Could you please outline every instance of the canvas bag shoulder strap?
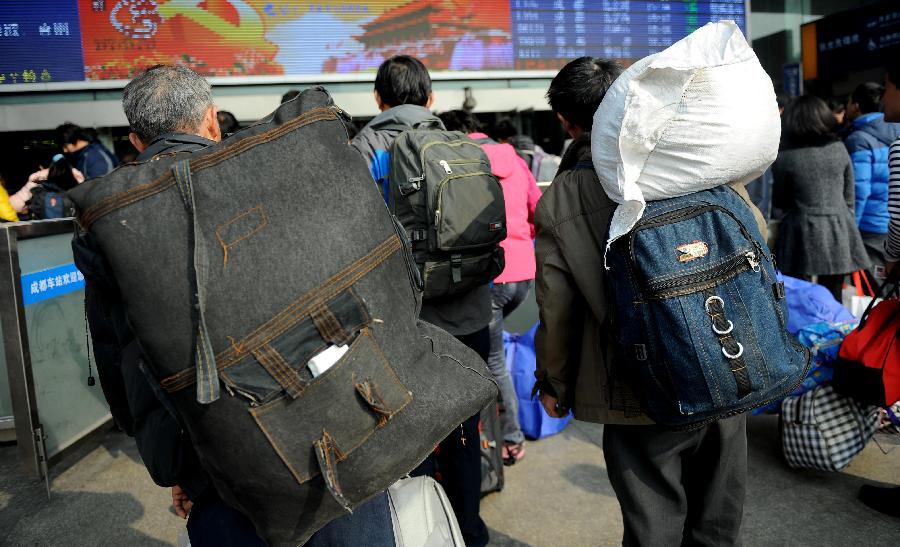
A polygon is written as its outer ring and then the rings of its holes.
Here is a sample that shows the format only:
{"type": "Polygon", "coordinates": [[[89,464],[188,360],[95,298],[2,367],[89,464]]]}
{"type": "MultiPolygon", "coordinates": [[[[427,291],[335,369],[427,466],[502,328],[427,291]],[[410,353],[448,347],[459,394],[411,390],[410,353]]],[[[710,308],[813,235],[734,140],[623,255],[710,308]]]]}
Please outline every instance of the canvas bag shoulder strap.
{"type": "MultiPolygon", "coordinates": [[[[860,319],[859,328],[863,328],[867,321],[871,312],[874,308],[879,299],[888,298],[892,296],[900,298],[900,267],[895,267],[891,273],[877,289],[873,291],[873,297],[860,319]]],[[[900,337],[900,330],[898,330],[897,336],[900,337]]],[[[900,313],[900,307],[897,312],[900,313]]]]}
{"type": "Polygon", "coordinates": [[[206,300],[205,281],[201,274],[206,271],[204,261],[206,256],[203,239],[196,236],[200,231],[196,215],[196,204],[189,160],[184,159],[175,163],[172,168],[174,178],[189,219],[188,225],[189,251],[193,256],[193,266],[191,274],[193,318],[195,325],[194,357],[196,372],[196,398],[198,403],[209,405],[220,397],[220,388],[214,353],[209,337],[205,321],[205,306],[206,300]]]}

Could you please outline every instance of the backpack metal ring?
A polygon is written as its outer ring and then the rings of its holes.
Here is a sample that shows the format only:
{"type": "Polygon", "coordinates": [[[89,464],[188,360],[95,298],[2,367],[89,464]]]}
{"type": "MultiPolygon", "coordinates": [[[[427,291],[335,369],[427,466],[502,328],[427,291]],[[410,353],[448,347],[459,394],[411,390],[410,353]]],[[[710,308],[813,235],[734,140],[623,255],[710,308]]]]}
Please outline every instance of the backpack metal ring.
{"type": "Polygon", "coordinates": [[[732,321],[726,320],[729,326],[724,330],[719,330],[717,327],[715,322],[712,323],[712,329],[716,334],[721,335],[729,334],[733,331],[734,325],[732,321]]]}
{"type": "Polygon", "coordinates": [[[724,310],[724,301],[721,297],[713,295],[706,299],[704,306],[707,313],[711,315],[717,313],[721,313],[711,310],[711,303],[718,302],[720,307],[723,312],[724,310]]]}
{"type": "Polygon", "coordinates": [[[739,343],[737,343],[738,349],[739,347],[737,354],[733,355],[729,354],[727,348],[722,347],[722,352],[728,359],[732,360],[737,359],[741,357],[744,351],[744,347],[739,343]]]}

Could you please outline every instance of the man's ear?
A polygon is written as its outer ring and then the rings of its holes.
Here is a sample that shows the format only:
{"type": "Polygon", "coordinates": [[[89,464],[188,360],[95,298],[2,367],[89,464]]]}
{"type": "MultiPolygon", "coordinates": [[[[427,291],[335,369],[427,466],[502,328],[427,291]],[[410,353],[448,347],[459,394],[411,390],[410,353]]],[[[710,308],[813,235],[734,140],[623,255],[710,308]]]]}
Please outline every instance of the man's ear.
{"type": "Polygon", "coordinates": [[[385,104],[382,99],[378,91],[374,89],[374,98],[379,111],[383,112],[391,107],[385,104]]]}
{"type": "Polygon", "coordinates": [[[572,123],[559,113],[557,113],[557,117],[563,126],[564,129],[569,136],[573,138],[577,138],[585,132],[578,126],[572,123]]]}
{"type": "Polygon", "coordinates": [[[210,105],[205,114],[202,124],[200,136],[204,137],[217,142],[222,140],[222,136],[217,117],[218,110],[216,105],[210,105]]]}
{"type": "Polygon", "coordinates": [[[146,148],[146,146],[137,135],[136,133],[130,131],[129,136],[129,140],[138,152],[139,154],[143,152],[146,148]]]}
{"type": "Polygon", "coordinates": [[[425,108],[430,109],[434,101],[435,96],[433,92],[431,92],[426,103],[425,108]]]}

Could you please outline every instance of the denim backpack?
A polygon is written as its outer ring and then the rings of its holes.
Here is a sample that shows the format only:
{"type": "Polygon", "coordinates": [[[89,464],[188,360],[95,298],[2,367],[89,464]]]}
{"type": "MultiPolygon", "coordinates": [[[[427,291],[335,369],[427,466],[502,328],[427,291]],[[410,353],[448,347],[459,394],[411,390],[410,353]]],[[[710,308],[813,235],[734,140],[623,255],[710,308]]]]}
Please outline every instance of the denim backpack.
{"type": "Polygon", "coordinates": [[[613,330],[618,353],[617,368],[631,381],[648,415],[658,423],[677,429],[690,429],[748,411],[778,399],[795,389],[805,376],[810,364],[809,352],[788,333],[784,286],[776,277],[775,260],[757,229],[754,215],[737,193],[725,186],[685,196],[649,203],[642,218],[631,232],[613,243],[608,253],[609,278],[615,309],[613,330]]]}
{"type": "Polygon", "coordinates": [[[417,319],[421,302],[415,268],[403,231],[393,222],[361,156],[347,144],[344,115],[322,88],[307,90],[263,120],[203,149],[159,155],[150,161],[128,164],[71,190],[81,229],[91,232],[112,269],[144,362],[172,403],[205,470],[225,502],[246,514],[268,546],[300,546],[317,530],[373,497],[413,470],[455,427],[497,398],[497,385],[479,356],[448,333],[417,319]],[[347,349],[324,373],[307,365],[332,345],[347,349]]]}
{"type": "Polygon", "coordinates": [[[505,261],[500,242],[506,238],[506,214],[502,186],[492,173],[489,160],[480,145],[463,133],[428,126],[411,128],[400,126],[404,130],[394,141],[390,153],[388,206],[406,230],[412,245],[413,255],[420,270],[426,299],[467,291],[490,282],[503,271],[505,261]]]}

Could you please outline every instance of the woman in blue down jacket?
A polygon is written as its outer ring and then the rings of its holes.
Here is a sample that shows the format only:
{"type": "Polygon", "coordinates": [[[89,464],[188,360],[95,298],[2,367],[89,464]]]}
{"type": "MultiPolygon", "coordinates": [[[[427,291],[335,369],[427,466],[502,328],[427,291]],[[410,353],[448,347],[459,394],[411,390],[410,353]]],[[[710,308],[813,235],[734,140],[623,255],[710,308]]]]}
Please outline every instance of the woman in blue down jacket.
{"type": "Polygon", "coordinates": [[[888,230],[889,216],[887,208],[889,171],[888,164],[889,147],[900,134],[900,124],[886,122],[882,113],[884,86],[873,82],[866,82],[856,87],[848,101],[846,116],[850,123],[849,132],[845,144],[852,160],[855,178],[855,218],[870,259],[876,265],[884,265],[884,246],[888,230]]]}

